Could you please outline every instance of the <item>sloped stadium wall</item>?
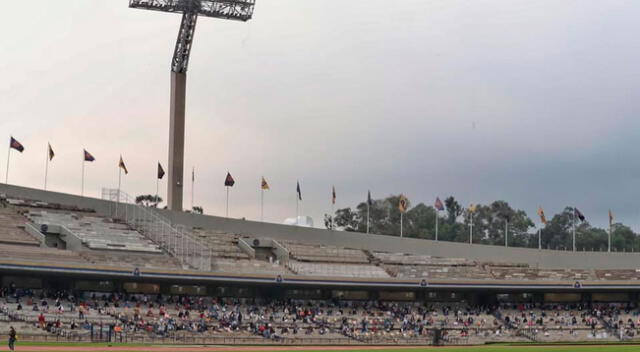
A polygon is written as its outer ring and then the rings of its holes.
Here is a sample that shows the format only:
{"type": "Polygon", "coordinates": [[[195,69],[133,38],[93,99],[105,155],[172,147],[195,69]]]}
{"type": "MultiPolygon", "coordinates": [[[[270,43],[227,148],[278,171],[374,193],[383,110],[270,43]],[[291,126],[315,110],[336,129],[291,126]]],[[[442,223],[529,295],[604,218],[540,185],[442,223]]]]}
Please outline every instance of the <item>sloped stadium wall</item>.
{"type": "MultiPolygon", "coordinates": [[[[301,227],[188,213],[157,209],[160,213],[175,224],[249,235],[267,238],[360,249],[448,257],[465,258],[482,261],[522,263],[541,268],[597,269],[633,269],[640,268],[640,253],[573,252],[567,251],[545,250],[469,244],[398,237],[337,231],[322,229],[301,227]]],[[[114,204],[113,202],[63,193],[52,192],[0,183],[0,193],[12,197],[24,198],[94,209],[99,214],[108,216],[114,204]]]]}

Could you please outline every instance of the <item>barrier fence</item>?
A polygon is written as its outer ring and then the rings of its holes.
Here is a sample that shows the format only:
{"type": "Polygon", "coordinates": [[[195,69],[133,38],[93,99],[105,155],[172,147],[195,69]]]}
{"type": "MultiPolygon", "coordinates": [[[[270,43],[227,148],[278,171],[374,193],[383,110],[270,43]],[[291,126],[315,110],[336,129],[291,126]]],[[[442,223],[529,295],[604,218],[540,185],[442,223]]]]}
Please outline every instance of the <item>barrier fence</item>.
{"type": "Polygon", "coordinates": [[[167,219],[147,208],[135,203],[135,199],[124,192],[113,189],[102,189],[102,198],[113,202],[110,208],[110,216],[125,223],[155,243],[161,248],[179,260],[183,267],[204,271],[211,271],[212,251],[203,241],[199,239],[183,226],[175,226],[167,219]]]}

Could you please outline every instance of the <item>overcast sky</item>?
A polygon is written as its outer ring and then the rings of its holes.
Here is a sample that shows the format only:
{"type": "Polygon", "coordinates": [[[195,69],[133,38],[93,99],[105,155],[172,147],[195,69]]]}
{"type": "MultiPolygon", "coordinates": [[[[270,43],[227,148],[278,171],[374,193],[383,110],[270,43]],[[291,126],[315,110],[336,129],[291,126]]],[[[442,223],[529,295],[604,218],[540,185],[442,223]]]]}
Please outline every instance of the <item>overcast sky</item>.
{"type": "MultiPolygon", "coordinates": [[[[548,217],[573,203],[596,225],[605,226],[609,207],[618,219],[640,230],[640,137],[640,35],[640,1],[563,0],[350,0],[256,0],[254,19],[246,23],[200,17],[190,60],[187,89],[185,181],[194,165],[196,169],[196,205],[203,205],[206,214],[225,215],[224,177],[228,169],[236,180],[230,198],[230,216],[260,219],[260,177],[264,174],[272,188],[265,197],[265,219],[276,223],[295,214],[295,183],[299,178],[303,194],[302,212],[321,225],[323,213],[331,211],[331,188],[335,183],[340,208],[365,200],[368,188],[375,199],[404,192],[412,202],[432,203],[436,196],[454,195],[465,205],[503,199],[534,216],[537,205],[544,205],[548,217]]],[[[80,193],[82,148],[89,150],[97,159],[86,167],[86,194],[99,198],[101,187],[117,187],[119,154],[123,155],[130,172],[123,179],[123,190],[133,195],[155,193],[156,162],[167,165],[170,66],[180,15],[130,9],[126,0],[3,1],[0,17],[0,138],[15,137],[27,147],[23,155],[12,151],[9,183],[38,188],[43,187],[46,145],[49,140],[57,154],[49,169],[49,189],[63,192],[80,193]]],[[[190,206],[191,183],[186,181],[184,206],[190,206]]],[[[7,151],[0,154],[3,183],[7,151]]],[[[166,195],[166,178],[161,184],[161,197],[166,195]]]]}

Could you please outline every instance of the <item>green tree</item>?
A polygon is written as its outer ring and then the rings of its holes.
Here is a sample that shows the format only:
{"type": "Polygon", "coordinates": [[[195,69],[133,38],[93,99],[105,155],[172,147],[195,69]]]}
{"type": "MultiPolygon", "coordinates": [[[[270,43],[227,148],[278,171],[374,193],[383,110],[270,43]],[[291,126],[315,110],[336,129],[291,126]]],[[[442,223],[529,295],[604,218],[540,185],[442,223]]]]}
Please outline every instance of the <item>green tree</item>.
{"type": "Polygon", "coordinates": [[[159,203],[163,202],[162,201],[162,198],[158,196],[154,195],[140,195],[135,198],[135,203],[139,205],[141,205],[145,207],[157,207],[159,203]]]}
{"type": "MultiPolygon", "coordinates": [[[[350,208],[343,208],[335,211],[334,219],[336,228],[346,231],[352,232],[356,231],[360,231],[361,227],[362,219],[358,211],[354,211],[350,208]]],[[[325,225],[327,225],[327,214],[325,217],[325,225]]],[[[328,220],[332,220],[330,215],[328,220]]],[[[363,220],[366,222],[366,219],[363,220]]],[[[330,226],[326,226],[327,228],[330,226]]]]}
{"type": "Polygon", "coordinates": [[[449,224],[453,224],[457,221],[459,216],[463,214],[463,209],[462,207],[453,196],[450,196],[445,199],[444,203],[447,214],[447,221],[449,224]]]}

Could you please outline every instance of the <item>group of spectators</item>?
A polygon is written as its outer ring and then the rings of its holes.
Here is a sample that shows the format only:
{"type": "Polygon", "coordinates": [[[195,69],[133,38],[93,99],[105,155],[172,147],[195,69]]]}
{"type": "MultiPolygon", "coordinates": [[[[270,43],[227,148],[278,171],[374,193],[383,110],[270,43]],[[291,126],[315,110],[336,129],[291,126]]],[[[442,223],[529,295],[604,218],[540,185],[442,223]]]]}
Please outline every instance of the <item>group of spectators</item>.
{"type": "Polygon", "coordinates": [[[634,305],[532,304],[503,304],[492,307],[450,303],[324,300],[225,298],[197,296],[154,295],[112,293],[106,294],[99,293],[85,294],[79,297],[67,291],[40,292],[37,296],[29,290],[10,293],[5,289],[0,291],[0,295],[13,302],[11,309],[4,303],[0,303],[0,313],[18,321],[25,311],[38,312],[36,327],[51,332],[66,330],[82,332],[107,331],[116,334],[151,334],[162,337],[172,336],[176,332],[222,336],[259,336],[269,339],[278,339],[288,337],[346,337],[359,340],[382,338],[396,338],[431,339],[435,329],[441,329],[444,336],[481,337],[506,335],[510,332],[531,329],[549,336],[549,331],[562,331],[591,330],[595,336],[597,330],[608,329],[625,336],[633,336],[640,321],[634,305]]]}

